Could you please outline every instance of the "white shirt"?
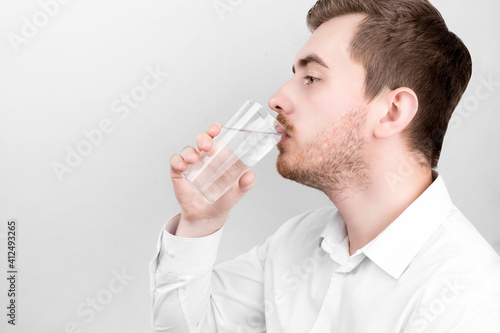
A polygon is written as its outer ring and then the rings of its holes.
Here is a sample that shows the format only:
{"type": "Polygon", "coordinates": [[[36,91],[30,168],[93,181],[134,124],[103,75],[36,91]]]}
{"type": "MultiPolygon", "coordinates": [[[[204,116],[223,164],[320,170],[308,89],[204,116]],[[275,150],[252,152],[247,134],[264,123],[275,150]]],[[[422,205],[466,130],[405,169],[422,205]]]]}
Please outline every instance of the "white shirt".
{"type": "Polygon", "coordinates": [[[158,244],[158,252],[150,266],[153,308],[152,321],[156,332],[306,333],[330,333],[455,332],[500,333],[500,258],[473,226],[452,203],[442,178],[438,176],[428,189],[377,237],[350,257],[346,227],[341,214],[331,207],[305,213],[288,221],[262,245],[232,260],[213,267],[222,231],[200,238],[183,238],[174,236],[180,215],[173,217],[161,232],[158,244]]]}

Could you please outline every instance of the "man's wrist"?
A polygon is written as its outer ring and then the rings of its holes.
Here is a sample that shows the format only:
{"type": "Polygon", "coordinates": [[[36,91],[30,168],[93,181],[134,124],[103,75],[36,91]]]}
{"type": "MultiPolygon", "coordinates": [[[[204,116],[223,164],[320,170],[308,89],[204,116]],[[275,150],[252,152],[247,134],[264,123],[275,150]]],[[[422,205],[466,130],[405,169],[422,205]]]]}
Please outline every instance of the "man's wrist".
{"type": "Polygon", "coordinates": [[[226,218],[212,219],[207,219],[195,221],[190,221],[184,218],[181,214],[177,228],[175,232],[175,236],[189,238],[195,238],[204,237],[212,234],[220,229],[224,225],[226,218]]]}

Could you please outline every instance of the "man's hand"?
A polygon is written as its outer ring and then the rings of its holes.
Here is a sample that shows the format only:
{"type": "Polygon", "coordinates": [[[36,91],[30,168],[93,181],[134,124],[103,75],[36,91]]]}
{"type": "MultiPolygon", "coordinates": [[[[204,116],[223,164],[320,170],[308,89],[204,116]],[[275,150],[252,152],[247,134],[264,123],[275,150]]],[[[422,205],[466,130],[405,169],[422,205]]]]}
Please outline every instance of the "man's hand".
{"type": "Polygon", "coordinates": [[[183,179],[182,174],[190,164],[194,164],[198,159],[199,155],[202,151],[209,152],[214,144],[212,139],[222,131],[222,124],[215,123],[210,126],[208,131],[200,133],[196,138],[197,150],[193,147],[187,147],[182,150],[181,154],[172,155],[170,162],[170,172],[175,194],[181,208],[181,218],[176,232],[176,236],[185,237],[202,237],[211,234],[221,228],[225,222],[230,211],[243,196],[253,187],[255,175],[252,171],[248,171],[241,176],[238,182],[231,187],[223,196],[212,205],[206,202],[203,198],[188,182],[183,179]]]}

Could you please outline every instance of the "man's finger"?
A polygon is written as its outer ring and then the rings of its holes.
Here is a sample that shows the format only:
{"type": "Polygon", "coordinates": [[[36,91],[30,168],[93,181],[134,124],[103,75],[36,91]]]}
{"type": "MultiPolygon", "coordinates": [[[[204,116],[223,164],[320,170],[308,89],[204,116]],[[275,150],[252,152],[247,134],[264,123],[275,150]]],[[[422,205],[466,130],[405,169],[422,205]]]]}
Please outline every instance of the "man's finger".
{"type": "Polygon", "coordinates": [[[184,160],[181,155],[177,154],[176,154],[171,157],[170,162],[170,168],[171,176],[174,177],[180,177],[182,173],[183,172],[187,169],[188,165],[184,160]]]}
{"type": "Polygon", "coordinates": [[[194,164],[198,159],[198,155],[199,155],[195,148],[193,147],[187,146],[189,147],[186,147],[182,150],[181,155],[184,161],[189,164],[194,164]]]}
{"type": "Polygon", "coordinates": [[[213,145],[213,140],[211,136],[206,132],[202,132],[197,135],[196,139],[196,143],[200,152],[203,151],[207,152],[210,151],[213,145]]]}
{"type": "Polygon", "coordinates": [[[213,123],[209,128],[207,132],[212,138],[220,134],[221,131],[223,127],[220,123],[213,123]]]}

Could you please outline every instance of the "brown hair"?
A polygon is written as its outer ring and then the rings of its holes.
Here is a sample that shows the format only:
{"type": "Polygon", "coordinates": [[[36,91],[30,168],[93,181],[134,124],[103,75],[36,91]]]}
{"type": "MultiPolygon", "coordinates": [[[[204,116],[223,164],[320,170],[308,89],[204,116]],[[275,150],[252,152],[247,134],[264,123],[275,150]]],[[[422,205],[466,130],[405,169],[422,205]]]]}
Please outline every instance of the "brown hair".
{"type": "Polygon", "coordinates": [[[435,168],[439,159],[445,132],[452,114],[466,89],[472,73],[472,60],[467,48],[461,40],[448,29],[439,11],[427,0],[320,0],[308,11],[307,26],[313,31],[326,21],[342,15],[360,13],[368,16],[361,22],[351,43],[351,55],[353,60],[361,62],[366,70],[365,87],[365,97],[370,101],[386,87],[392,90],[401,87],[408,87],[416,93],[419,101],[419,108],[417,114],[405,131],[410,150],[415,153],[419,164],[435,168]]]}

